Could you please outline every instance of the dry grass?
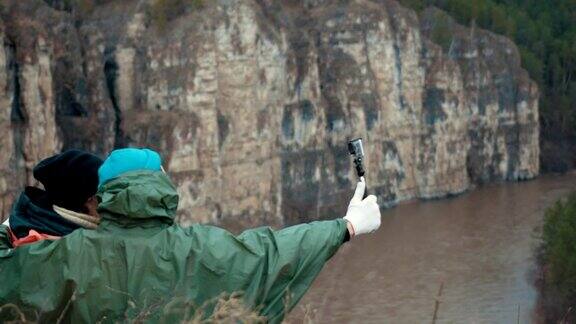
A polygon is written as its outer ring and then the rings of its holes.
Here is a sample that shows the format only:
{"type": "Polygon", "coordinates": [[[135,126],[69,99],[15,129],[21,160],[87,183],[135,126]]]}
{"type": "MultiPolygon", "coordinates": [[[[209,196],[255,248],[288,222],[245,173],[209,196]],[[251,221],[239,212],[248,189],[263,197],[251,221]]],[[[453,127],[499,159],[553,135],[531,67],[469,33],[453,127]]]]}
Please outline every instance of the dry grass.
{"type": "Polygon", "coordinates": [[[219,298],[216,303],[214,310],[210,316],[205,320],[203,319],[205,315],[203,311],[205,307],[201,308],[200,311],[195,313],[193,318],[186,323],[198,324],[203,323],[265,323],[267,319],[254,311],[245,307],[239,295],[233,295],[228,298],[219,298]]]}
{"type": "Polygon", "coordinates": [[[35,323],[32,321],[27,320],[25,315],[20,309],[17,305],[11,304],[6,304],[1,306],[0,307],[0,314],[8,313],[14,316],[14,320],[4,320],[3,318],[3,323],[35,323]]]}
{"type": "MultiPolygon", "coordinates": [[[[174,300],[165,306],[159,322],[174,323],[169,317],[175,315],[179,318],[178,322],[182,324],[202,324],[225,323],[245,323],[249,324],[266,323],[266,317],[259,315],[258,310],[253,310],[245,306],[240,294],[235,294],[227,295],[223,294],[217,298],[208,301],[198,308],[189,303],[181,303],[176,300],[174,300]]],[[[6,304],[0,307],[0,316],[2,323],[23,324],[29,324],[38,323],[38,321],[27,318],[23,311],[16,304],[6,304]]],[[[136,316],[119,322],[138,323],[144,323],[154,315],[159,305],[152,305],[139,312],[136,316]]],[[[59,317],[58,322],[63,322],[65,310],[59,317]]],[[[131,308],[136,307],[135,303],[128,303],[131,308]]]]}
{"type": "Polygon", "coordinates": [[[178,301],[177,299],[173,300],[164,308],[163,315],[160,319],[161,322],[172,322],[170,315],[176,315],[180,318],[178,323],[187,324],[201,324],[224,323],[266,323],[266,317],[259,315],[258,310],[246,307],[242,298],[242,294],[237,293],[231,294],[223,294],[216,298],[207,301],[200,307],[196,307],[192,304],[178,301]]]}
{"type": "MultiPolygon", "coordinates": [[[[144,323],[152,319],[161,323],[200,324],[231,323],[244,323],[248,324],[267,323],[267,318],[259,314],[260,308],[249,308],[243,303],[242,293],[236,293],[228,294],[224,293],[217,297],[205,302],[199,307],[180,298],[173,298],[167,303],[160,301],[145,307],[139,306],[129,295],[128,308],[124,314],[124,318],[117,321],[119,323],[144,323]],[[153,318],[160,312],[162,313],[158,318],[153,318]],[[130,312],[138,310],[137,313],[130,312]]],[[[27,318],[25,312],[15,304],[0,305],[0,319],[1,323],[26,324],[38,323],[42,314],[35,314],[34,319],[27,318]]],[[[316,311],[308,304],[300,307],[302,316],[295,322],[305,324],[317,324],[316,311]]],[[[75,298],[73,296],[58,317],[56,323],[66,322],[65,317],[70,305],[75,298]]],[[[285,298],[286,308],[290,299],[285,298]]],[[[286,319],[283,324],[291,324],[286,319]]]]}

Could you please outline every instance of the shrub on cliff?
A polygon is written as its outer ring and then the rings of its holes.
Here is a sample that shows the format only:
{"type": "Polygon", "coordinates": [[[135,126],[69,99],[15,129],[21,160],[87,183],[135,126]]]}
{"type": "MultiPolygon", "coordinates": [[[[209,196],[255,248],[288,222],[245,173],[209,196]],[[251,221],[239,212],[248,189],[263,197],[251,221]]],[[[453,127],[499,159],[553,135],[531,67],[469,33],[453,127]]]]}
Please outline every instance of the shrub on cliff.
{"type": "Polygon", "coordinates": [[[195,9],[201,8],[205,5],[203,0],[154,0],[149,9],[150,16],[155,25],[159,28],[163,30],[166,26],[167,22],[177,17],[177,16],[195,9]]]}
{"type": "Polygon", "coordinates": [[[559,201],[546,211],[542,237],[543,242],[540,260],[542,268],[541,285],[541,304],[546,321],[550,323],[565,322],[570,318],[576,319],[572,314],[576,305],[576,193],[572,193],[567,199],[559,201]]]}
{"type": "Polygon", "coordinates": [[[441,46],[445,52],[448,52],[452,41],[452,35],[448,25],[447,21],[442,19],[438,19],[436,24],[434,25],[432,30],[431,37],[432,41],[441,46]]]}

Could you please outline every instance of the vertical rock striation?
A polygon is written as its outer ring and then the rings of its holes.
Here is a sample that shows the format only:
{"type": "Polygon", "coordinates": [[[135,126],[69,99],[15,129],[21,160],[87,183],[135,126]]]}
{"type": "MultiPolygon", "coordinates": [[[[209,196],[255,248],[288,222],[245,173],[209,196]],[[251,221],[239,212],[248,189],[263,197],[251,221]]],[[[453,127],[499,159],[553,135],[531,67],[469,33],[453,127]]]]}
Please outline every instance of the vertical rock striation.
{"type": "Polygon", "coordinates": [[[433,198],[456,194],[487,181],[528,179],[538,175],[538,89],[520,67],[518,51],[509,40],[479,29],[460,26],[442,12],[429,8],[420,17],[391,0],[320,1],[220,0],[171,18],[164,28],[157,26],[146,1],[102,1],[82,15],[55,1],[45,3],[9,0],[3,10],[0,35],[4,40],[4,51],[0,55],[0,106],[4,112],[0,119],[6,136],[1,138],[6,168],[0,170],[0,178],[11,186],[0,187],[6,198],[13,194],[15,186],[31,180],[26,172],[35,161],[64,147],[83,147],[103,154],[120,145],[149,146],[161,151],[181,193],[180,216],[183,223],[196,221],[218,223],[238,228],[258,224],[289,224],[307,220],[342,216],[355,181],[345,143],[350,137],[365,137],[369,188],[387,207],[410,198],[433,198]]]}

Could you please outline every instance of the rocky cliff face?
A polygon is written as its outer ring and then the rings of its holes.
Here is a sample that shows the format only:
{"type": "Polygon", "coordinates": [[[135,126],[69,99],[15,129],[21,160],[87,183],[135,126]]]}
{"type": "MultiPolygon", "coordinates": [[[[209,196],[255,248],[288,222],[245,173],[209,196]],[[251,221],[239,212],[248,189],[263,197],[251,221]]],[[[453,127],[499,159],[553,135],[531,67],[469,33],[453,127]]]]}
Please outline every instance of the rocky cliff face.
{"type": "Polygon", "coordinates": [[[169,16],[168,22],[159,26],[149,1],[89,1],[74,9],[59,1],[5,0],[0,23],[0,90],[2,163],[0,167],[0,192],[4,193],[2,207],[5,213],[10,199],[30,178],[31,167],[40,159],[63,148],[80,147],[104,154],[117,146],[148,146],[160,151],[181,195],[180,214],[182,222],[202,221],[240,227],[258,224],[288,224],[307,220],[342,216],[355,181],[345,142],[351,137],[365,138],[369,189],[387,206],[412,198],[434,198],[460,193],[481,182],[532,178],[538,174],[538,89],[520,67],[518,51],[509,40],[485,31],[461,26],[439,11],[429,8],[421,17],[389,0],[330,1],[326,0],[219,0],[169,16]]]}

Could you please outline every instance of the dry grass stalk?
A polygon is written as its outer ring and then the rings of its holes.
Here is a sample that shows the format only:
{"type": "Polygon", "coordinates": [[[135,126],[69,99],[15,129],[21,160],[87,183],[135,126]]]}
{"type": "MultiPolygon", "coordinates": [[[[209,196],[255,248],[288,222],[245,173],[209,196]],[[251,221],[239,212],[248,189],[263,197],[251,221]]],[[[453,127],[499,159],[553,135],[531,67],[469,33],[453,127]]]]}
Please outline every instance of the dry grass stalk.
{"type": "MultiPolygon", "coordinates": [[[[196,308],[188,302],[184,308],[171,308],[169,304],[161,316],[160,321],[162,322],[172,314],[184,315],[179,323],[184,324],[197,324],[244,323],[249,324],[266,323],[266,317],[259,315],[258,311],[245,306],[240,293],[236,293],[229,295],[224,294],[212,300],[207,301],[202,307],[196,308]]],[[[25,315],[17,305],[11,304],[6,304],[0,307],[0,313],[9,312],[13,315],[13,319],[2,323],[21,324],[28,324],[37,323],[37,321],[27,319],[25,315]]],[[[158,303],[141,310],[134,318],[128,318],[121,322],[136,323],[143,323],[157,312],[161,305],[158,303]]],[[[65,311],[60,315],[59,320],[63,319],[65,315],[65,311]]],[[[174,300],[177,305],[180,301],[174,300]]]]}

